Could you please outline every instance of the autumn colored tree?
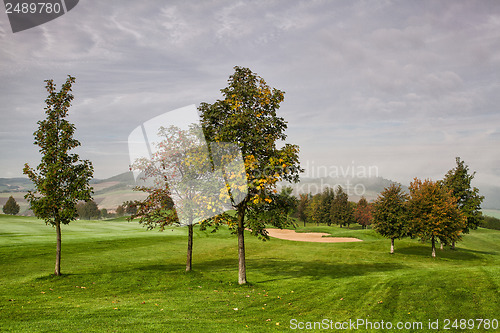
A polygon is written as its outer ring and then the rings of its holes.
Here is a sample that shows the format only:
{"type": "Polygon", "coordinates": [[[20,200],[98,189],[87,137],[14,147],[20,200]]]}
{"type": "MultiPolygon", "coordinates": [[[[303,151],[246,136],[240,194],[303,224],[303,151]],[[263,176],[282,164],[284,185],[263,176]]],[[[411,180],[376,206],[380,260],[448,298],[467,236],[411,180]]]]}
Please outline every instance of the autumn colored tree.
{"type": "MultiPolygon", "coordinates": [[[[453,169],[448,171],[442,182],[451,192],[452,194],[457,200],[456,204],[466,218],[466,224],[462,232],[468,234],[472,230],[476,230],[483,220],[483,216],[481,210],[481,204],[485,197],[479,194],[479,189],[470,185],[476,173],[469,174],[469,167],[457,156],[456,161],[457,166],[453,169]]],[[[452,248],[455,248],[455,242],[452,242],[452,248]]]]}
{"type": "Polygon", "coordinates": [[[313,195],[308,202],[308,206],[306,208],[306,215],[308,220],[317,225],[320,223],[323,215],[321,204],[322,202],[322,197],[321,193],[316,193],[318,194],[313,195]]]}
{"type": "Polygon", "coordinates": [[[372,205],[369,204],[364,196],[359,200],[359,201],[356,206],[354,213],[354,217],[357,223],[361,225],[362,229],[366,229],[366,227],[372,223],[372,205]]]}
{"type": "MultiPolygon", "coordinates": [[[[136,208],[130,219],[137,218],[150,229],[158,225],[162,231],[165,226],[177,223],[188,227],[188,242],[186,266],[186,271],[192,271],[192,261],[194,224],[201,223],[203,228],[207,226],[209,222],[207,218],[222,211],[221,191],[227,190],[221,173],[214,173],[214,166],[203,136],[203,132],[199,126],[194,125],[188,130],[183,130],[175,126],[165,127],[160,127],[158,135],[160,141],[156,143],[156,149],[150,158],[144,157],[139,159],[132,165],[132,169],[143,172],[143,179],[153,183],[149,186],[140,186],[135,189],[148,193],[148,197],[143,201],[129,202],[125,204],[128,208],[132,206],[136,208]]],[[[221,150],[226,146],[217,146],[221,150]]]]}
{"type": "MultiPolygon", "coordinates": [[[[198,107],[202,117],[202,123],[207,139],[212,142],[228,142],[236,144],[242,153],[248,182],[248,191],[243,200],[232,207],[237,211],[235,216],[224,214],[224,218],[231,228],[235,229],[238,239],[238,257],[239,267],[238,280],[239,284],[247,283],[246,274],[244,232],[246,228],[250,229],[252,234],[265,239],[269,238],[265,229],[265,221],[261,221],[262,213],[274,210],[277,206],[275,202],[279,200],[276,188],[278,182],[283,181],[297,182],[299,178],[300,167],[298,158],[299,146],[284,143],[279,149],[277,143],[286,139],[285,131],[287,127],[287,122],[276,114],[284,97],[284,92],[268,86],[264,80],[247,68],[235,67],[235,73],[230,76],[227,87],[221,90],[223,98],[211,104],[203,103],[198,107]]],[[[289,225],[290,220],[283,216],[272,219],[272,224],[276,227],[281,228],[289,225]]]]}
{"type": "Polygon", "coordinates": [[[349,227],[351,223],[354,223],[354,210],[348,199],[348,195],[343,189],[340,185],[336,188],[334,200],[333,198],[330,211],[332,221],[340,226],[340,227],[345,226],[349,227]]]}
{"type": "Polygon", "coordinates": [[[168,187],[156,189],[144,186],[135,188],[135,190],[142,191],[148,193],[148,197],[141,201],[137,200],[135,202],[137,209],[136,213],[129,217],[128,220],[139,219],[139,223],[144,225],[149,230],[159,227],[161,232],[168,226],[179,223],[178,217],[174,207],[174,203],[171,197],[169,188],[168,187]]]}
{"type": "Polygon", "coordinates": [[[12,215],[16,215],[19,213],[20,207],[17,203],[13,196],[10,196],[5,204],[2,209],[4,213],[5,214],[12,215]]]}
{"type": "Polygon", "coordinates": [[[392,184],[383,190],[373,204],[373,226],[375,230],[383,236],[391,239],[391,248],[390,253],[394,254],[394,243],[395,239],[400,239],[408,236],[409,228],[407,223],[406,204],[409,197],[401,188],[401,184],[392,184]]]}
{"type": "Polygon", "coordinates": [[[75,81],[74,77],[68,76],[60,91],[56,91],[56,87],[52,80],[46,80],[46,88],[49,95],[45,101],[47,106],[45,107],[46,119],[38,122],[39,128],[34,134],[34,144],[39,145],[42,156],[41,162],[35,170],[25,164],[23,171],[35,185],[35,191],[29,191],[25,196],[34,214],[56,229],[57,245],[55,269],[54,275],[61,275],[60,265],[61,253],[61,224],[67,224],[76,219],[77,215],[76,206],[78,201],[82,200],[87,201],[91,200],[92,189],[89,184],[93,174],[93,166],[89,160],[81,160],[77,154],[68,153],[70,150],[80,146],[80,142],[72,137],[76,127],[67,120],[68,110],[74,97],[71,93],[72,85],[75,81]]]}
{"type": "Polygon", "coordinates": [[[416,178],[410,185],[410,199],[408,202],[408,212],[411,234],[422,239],[423,241],[430,240],[432,245],[432,257],[436,256],[435,243],[438,239],[441,243],[450,244],[459,240],[466,225],[466,217],[457,206],[456,199],[447,188],[440,183],[429,180],[422,181],[416,178]]]}

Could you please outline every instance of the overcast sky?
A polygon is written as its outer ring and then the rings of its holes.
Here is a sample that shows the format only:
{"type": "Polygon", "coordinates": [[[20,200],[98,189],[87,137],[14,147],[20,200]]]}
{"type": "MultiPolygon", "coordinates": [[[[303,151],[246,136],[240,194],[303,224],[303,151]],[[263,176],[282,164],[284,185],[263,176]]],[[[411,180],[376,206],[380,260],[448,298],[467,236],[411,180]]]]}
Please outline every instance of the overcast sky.
{"type": "Polygon", "coordinates": [[[266,80],[269,85],[287,92],[279,114],[288,121],[288,142],[300,145],[302,165],[313,175],[314,167],[325,166],[331,170],[376,167],[380,176],[408,184],[414,177],[439,179],[455,165],[455,157],[460,156],[477,174],[477,182],[500,184],[500,1],[187,1],[98,1],[82,0],[72,11],[48,23],[13,35],[4,10],[0,14],[0,177],[21,176],[24,162],[36,166],[41,158],[31,136],[37,127],[36,122],[44,118],[45,79],[54,79],[59,88],[68,74],[76,76],[75,97],[69,119],[77,126],[75,137],[81,141],[80,156],[93,162],[96,178],[104,178],[129,170],[127,136],[138,125],[165,112],[189,105],[216,101],[235,65],[248,67],[266,80]]]}

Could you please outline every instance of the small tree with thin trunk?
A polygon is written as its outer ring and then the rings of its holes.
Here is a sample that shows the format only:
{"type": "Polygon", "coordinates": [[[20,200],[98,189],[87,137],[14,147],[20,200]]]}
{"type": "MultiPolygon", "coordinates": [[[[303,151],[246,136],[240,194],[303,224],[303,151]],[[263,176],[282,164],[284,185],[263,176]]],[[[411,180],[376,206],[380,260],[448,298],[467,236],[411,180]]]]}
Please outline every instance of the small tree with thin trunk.
{"type": "Polygon", "coordinates": [[[10,196],[5,205],[4,205],[2,211],[3,209],[4,214],[12,215],[16,215],[19,213],[20,207],[17,203],[13,196],[10,196]]]}
{"type": "Polygon", "coordinates": [[[23,171],[35,185],[35,191],[29,191],[25,196],[34,214],[56,229],[57,245],[55,269],[54,274],[61,275],[60,263],[61,259],[61,225],[67,224],[76,219],[77,215],[76,204],[81,200],[87,201],[91,200],[92,189],[89,184],[93,174],[93,168],[91,162],[87,160],[80,160],[79,155],[69,153],[70,150],[80,146],[80,142],[72,137],[76,127],[66,120],[69,108],[74,97],[71,93],[72,84],[76,81],[74,77],[69,76],[58,93],[52,80],[46,80],[46,88],[49,94],[46,100],[46,119],[38,122],[39,128],[34,134],[35,139],[34,143],[39,146],[42,156],[41,163],[34,170],[26,163],[23,171]]]}
{"type": "Polygon", "coordinates": [[[383,236],[391,239],[391,248],[390,253],[394,254],[394,243],[395,239],[400,239],[406,237],[408,234],[408,227],[406,221],[406,203],[408,199],[408,195],[403,192],[400,184],[395,184],[393,183],[380,194],[373,205],[373,226],[375,230],[383,236]]]}
{"type": "Polygon", "coordinates": [[[447,188],[440,183],[429,180],[422,181],[416,178],[410,185],[410,199],[408,202],[408,213],[409,217],[411,234],[422,239],[424,241],[430,240],[432,245],[432,257],[436,257],[435,244],[438,240],[445,244],[450,244],[461,239],[461,234],[466,224],[466,218],[456,204],[456,199],[447,188]]]}

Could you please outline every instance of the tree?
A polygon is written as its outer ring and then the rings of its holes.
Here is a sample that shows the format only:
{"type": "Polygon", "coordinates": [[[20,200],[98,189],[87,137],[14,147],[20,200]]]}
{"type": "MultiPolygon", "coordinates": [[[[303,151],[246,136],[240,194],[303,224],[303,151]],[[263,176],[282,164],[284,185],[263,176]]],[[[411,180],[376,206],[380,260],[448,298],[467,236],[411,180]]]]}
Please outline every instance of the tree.
{"type": "Polygon", "coordinates": [[[306,215],[309,221],[310,221],[317,224],[318,226],[321,221],[323,215],[322,213],[322,209],[321,205],[322,201],[322,196],[320,193],[316,193],[318,194],[313,195],[308,202],[308,205],[306,209],[306,215]]]}
{"type": "Polygon", "coordinates": [[[125,210],[125,213],[131,215],[135,215],[137,212],[137,202],[135,201],[127,201],[122,204],[125,210]]]}
{"type": "MultiPolygon", "coordinates": [[[[456,161],[457,166],[453,169],[448,171],[442,182],[451,192],[452,194],[457,200],[456,204],[466,218],[466,224],[462,232],[468,234],[470,230],[476,230],[483,220],[483,216],[481,210],[481,204],[484,199],[484,196],[479,195],[479,190],[475,187],[471,187],[471,183],[476,173],[469,174],[469,167],[457,156],[456,161]]],[[[455,248],[455,242],[452,242],[452,248],[455,248]]]]}
{"type": "Polygon", "coordinates": [[[77,212],[77,216],[81,219],[88,219],[86,220],[95,219],[99,219],[101,216],[101,212],[98,207],[96,203],[92,200],[90,200],[86,202],[81,202],[77,204],[76,208],[77,212]]]}
{"type": "Polygon", "coordinates": [[[100,216],[105,219],[106,218],[108,217],[108,212],[106,208],[102,208],[100,211],[100,216]]]}
{"type": "Polygon", "coordinates": [[[193,124],[187,131],[175,126],[166,127],[160,127],[158,134],[159,142],[156,142],[157,149],[151,156],[137,159],[130,168],[143,173],[143,180],[152,180],[152,185],[148,186],[137,187],[134,189],[148,193],[148,197],[144,201],[128,202],[123,204],[128,207],[135,207],[130,220],[139,216],[139,223],[143,223],[150,229],[160,225],[160,231],[167,225],[176,223],[188,226],[188,242],[186,266],[186,271],[192,271],[192,261],[194,224],[200,222],[204,228],[208,223],[204,217],[209,216],[208,211],[216,211],[220,206],[215,197],[220,197],[220,191],[225,189],[224,181],[221,172],[219,178],[214,172],[208,149],[204,139],[202,129],[193,124]],[[215,181],[220,187],[213,186],[215,181]]]}
{"type": "Polygon", "coordinates": [[[299,198],[297,206],[297,210],[296,214],[298,219],[304,222],[304,227],[306,226],[307,216],[307,209],[310,203],[311,198],[310,194],[299,194],[299,198]]]}
{"type": "MultiPolygon", "coordinates": [[[[276,114],[284,97],[284,92],[268,86],[264,80],[247,68],[235,67],[235,73],[230,76],[227,87],[221,90],[223,99],[211,104],[203,103],[198,107],[201,113],[203,129],[208,140],[212,142],[228,142],[237,144],[242,153],[245,166],[248,185],[248,191],[244,199],[233,207],[237,211],[235,216],[224,213],[223,217],[231,228],[235,229],[238,239],[238,262],[239,267],[238,280],[239,284],[247,283],[246,274],[244,232],[247,227],[253,235],[266,239],[269,238],[265,229],[265,221],[261,220],[262,213],[276,208],[275,202],[279,200],[277,195],[276,186],[279,181],[298,182],[300,169],[298,158],[299,147],[286,143],[281,148],[277,148],[277,143],[286,139],[285,131],[287,127],[287,122],[276,114]]],[[[272,223],[275,227],[282,228],[290,223],[289,218],[275,216],[272,223]]]]}
{"type": "Polygon", "coordinates": [[[408,236],[408,226],[406,222],[406,204],[409,196],[401,190],[401,185],[392,183],[389,187],[385,188],[373,204],[373,226],[376,231],[383,236],[391,239],[391,248],[390,253],[394,254],[394,240],[403,238],[408,236]]]}
{"type": "Polygon", "coordinates": [[[354,217],[357,223],[361,225],[362,229],[366,229],[366,227],[372,223],[372,207],[367,201],[365,197],[363,195],[359,201],[355,209],[354,213],[354,217]]]}
{"type": "Polygon", "coordinates": [[[436,257],[435,248],[435,243],[437,239],[442,243],[447,244],[458,241],[466,225],[466,218],[457,206],[456,199],[447,188],[440,183],[429,180],[422,181],[416,178],[410,185],[410,199],[408,202],[408,209],[411,232],[412,236],[416,236],[420,238],[424,241],[431,240],[432,248],[432,257],[436,257]]]}
{"type": "Polygon", "coordinates": [[[76,203],[81,200],[91,200],[92,189],[89,184],[93,174],[93,167],[91,162],[87,160],[81,160],[77,154],[69,153],[70,150],[80,146],[80,142],[72,137],[76,127],[66,120],[69,108],[74,97],[71,93],[72,85],[75,81],[74,77],[68,76],[60,91],[56,92],[56,87],[52,80],[46,80],[46,88],[49,94],[45,101],[47,106],[45,107],[46,119],[38,122],[39,128],[34,134],[34,144],[39,145],[42,156],[41,162],[35,170],[25,164],[23,171],[35,185],[35,191],[29,191],[25,196],[32,210],[37,217],[43,219],[45,223],[54,226],[56,230],[57,245],[55,269],[54,275],[61,275],[60,265],[61,253],[61,224],[67,224],[77,218],[76,203]]]}
{"type": "Polygon", "coordinates": [[[121,205],[119,205],[116,210],[116,216],[118,217],[122,217],[124,215],[125,211],[124,207],[121,205]]]}
{"type": "Polygon", "coordinates": [[[335,193],[333,189],[329,187],[326,187],[323,191],[321,195],[321,200],[319,206],[319,215],[321,221],[329,226],[335,221],[332,218],[331,211],[331,207],[333,202],[335,198],[335,193]]]}
{"type": "Polygon", "coordinates": [[[333,198],[330,212],[332,221],[340,226],[340,227],[345,226],[349,227],[354,221],[354,212],[353,208],[348,200],[348,195],[343,189],[340,185],[336,188],[334,200],[333,198]]]}
{"type": "Polygon", "coordinates": [[[16,215],[19,213],[20,207],[17,203],[13,196],[10,196],[7,201],[2,210],[3,210],[4,214],[12,215],[16,215]]]}

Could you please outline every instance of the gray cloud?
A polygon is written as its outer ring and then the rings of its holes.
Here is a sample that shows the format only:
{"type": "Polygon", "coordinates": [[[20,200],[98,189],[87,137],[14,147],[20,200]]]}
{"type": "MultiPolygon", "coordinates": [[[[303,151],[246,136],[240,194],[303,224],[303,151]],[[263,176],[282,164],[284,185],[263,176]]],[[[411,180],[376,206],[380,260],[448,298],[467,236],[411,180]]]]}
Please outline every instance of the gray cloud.
{"type": "Polygon", "coordinates": [[[300,145],[302,160],[319,165],[345,165],[353,163],[378,166],[382,176],[408,183],[413,177],[439,177],[454,165],[454,156],[462,156],[485,182],[498,181],[499,145],[500,4],[496,1],[369,1],[336,2],[320,1],[212,1],[203,2],[161,1],[140,2],[128,1],[82,2],[65,16],[44,25],[13,35],[6,20],[0,20],[0,109],[2,113],[0,128],[0,152],[3,157],[0,176],[20,175],[23,162],[37,163],[38,154],[31,137],[38,120],[43,118],[44,79],[53,78],[59,86],[68,74],[76,76],[75,99],[70,118],[77,126],[76,136],[82,143],[79,154],[94,161],[97,177],[106,177],[126,170],[128,166],[127,136],[137,125],[164,112],[193,103],[212,102],[218,97],[235,65],[246,66],[264,77],[269,84],[287,92],[280,113],[289,121],[289,141],[300,145]]]}

